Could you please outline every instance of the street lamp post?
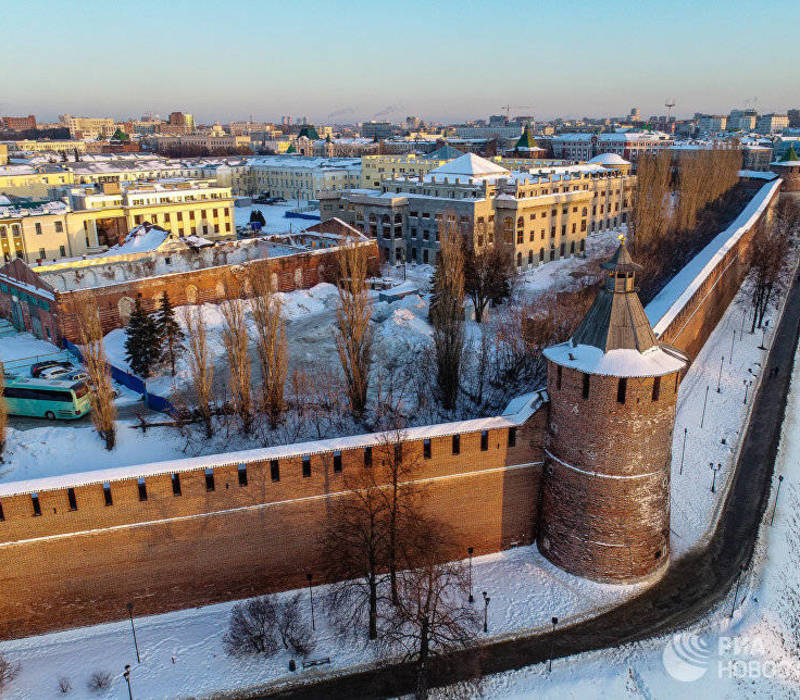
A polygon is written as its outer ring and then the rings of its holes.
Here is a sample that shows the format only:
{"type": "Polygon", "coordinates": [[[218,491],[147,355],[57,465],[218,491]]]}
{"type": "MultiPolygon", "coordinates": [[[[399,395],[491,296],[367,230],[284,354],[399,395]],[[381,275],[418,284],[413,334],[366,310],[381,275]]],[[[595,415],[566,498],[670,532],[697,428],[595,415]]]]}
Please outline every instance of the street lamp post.
{"type": "Polygon", "coordinates": [[[488,596],[486,591],[483,591],[482,593],[485,605],[484,616],[484,633],[488,633],[488,609],[491,598],[488,596]]]}
{"type": "Polygon", "coordinates": [[[132,602],[127,602],[127,608],[128,612],[132,630],[132,634],[136,652],[137,661],[140,665],[141,662],[136,633],[133,616],[133,610],[134,606],[132,602]]]}
{"type": "Polygon", "coordinates": [[[744,395],[743,404],[747,405],[748,392],[750,387],[752,383],[752,380],[743,380],[743,383],[745,387],[745,391],[744,395]]]}
{"type": "Polygon", "coordinates": [[[721,393],[721,376],[724,363],[724,354],[721,358],[721,361],[718,376],[718,380],[717,393],[721,393]]]}
{"type": "Polygon", "coordinates": [[[736,337],[736,329],[733,329],[731,345],[731,351],[729,357],[729,364],[732,364],[732,357],[734,350],[734,345],[736,337]]]}
{"type": "MultiPolygon", "coordinates": [[[[554,650],[555,640],[554,635],[551,644],[551,648],[549,657],[548,662],[548,674],[552,669],[552,661],[554,654],[554,650]]],[[[556,627],[558,623],[558,617],[554,616],[551,619],[553,630],[553,636],[555,633],[556,627]]]]}
{"type": "Polygon", "coordinates": [[[761,345],[757,347],[762,350],[766,350],[765,343],[765,337],[768,329],[769,321],[768,319],[763,323],[762,330],[762,340],[761,345]]]}
{"type": "Polygon", "coordinates": [[[735,591],[732,608],[730,615],[731,620],[734,615],[737,600],[741,577],[745,571],[745,567],[746,566],[742,565],[737,576],[735,591]]]}
{"type": "Polygon", "coordinates": [[[712,478],[711,493],[715,493],[715,481],[717,472],[721,469],[722,465],[719,463],[715,465],[712,461],[710,465],[713,475],[712,478]]]}
{"type": "Polygon", "coordinates": [[[772,526],[774,522],[778,499],[780,492],[781,485],[783,480],[783,475],[779,475],[778,479],[779,481],[778,486],[776,492],[776,496],[771,517],[770,526],[772,526]]]}
{"type": "Polygon", "coordinates": [[[679,474],[682,474],[684,463],[686,443],[687,439],[688,430],[685,426],[684,431],[684,437],[682,449],[681,461],[680,465],[679,474]]]}
{"type": "Polygon", "coordinates": [[[310,571],[306,576],[308,582],[310,595],[311,620],[312,622],[312,630],[315,630],[315,617],[314,612],[313,589],[313,585],[312,583],[313,575],[310,571]]]}
{"type": "Polygon", "coordinates": [[[703,428],[704,420],[706,412],[707,402],[709,391],[709,385],[707,385],[705,395],[702,414],[701,419],[700,428],[702,429],[703,428]]]}
{"type": "Polygon", "coordinates": [[[133,700],[131,684],[130,679],[130,668],[131,668],[129,664],[127,664],[124,671],[123,675],[127,684],[127,687],[129,696],[129,700],[133,700]]]}
{"type": "Polygon", "coordinates": [[[469,592],[468,603],[474,603],[473,589],[472,568],[472,561],[474,549],[472,546],[468,547],[469,563],[468,577],[469,585],[469,592]]]}

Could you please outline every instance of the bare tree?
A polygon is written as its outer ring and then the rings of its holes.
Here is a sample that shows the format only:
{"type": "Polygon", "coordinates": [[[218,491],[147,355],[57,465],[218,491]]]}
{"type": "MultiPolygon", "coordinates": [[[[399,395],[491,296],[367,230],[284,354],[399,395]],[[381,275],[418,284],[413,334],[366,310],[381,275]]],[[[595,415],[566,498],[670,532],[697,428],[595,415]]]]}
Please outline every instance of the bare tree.
{"type": "Polygon", "coordinates": [[[288,364],[287,359],[287,343],[285,326],[280,313],[280,300],[274,295],[267,267],[258,267],[251,271],[250,279],[254,295],[249,299],[256,330],[256,344],[260,362],[262,385],[262,408],[267,415],[272,429],[276,428],[286,408],[284,396],[288,364]]]}
{"type": "Polygon", "coordinates": [[[206,325],[201,308],[192,308],[187,306],[183,308],[182,313],[187,332],[189,356],[189,366],[193,389],[198,411],[204,423],[206,439],[210,439],[213,433],[212,426],[212,418],[211,397],[213,385],[213,364],[209,351],[206,325]]]}
{"type": "Polygon", "coordinates": [[[244,602],[236,603],[232,608],[228,631],[223,638],[223,646],[228,654],[234,656],[261,654],[267,656],[273,656],[278,651],[278,643],[275,636],[275,629],[277,614],[272,600],[267,596],[261,596],[244,602]]]}
{"type": "Polygon", "coordinates": [[[376,478],[374,467],[363,466],[354,474],[345,476],[345,493],[330,499],[326,524],[321,543],[326,579],[336,581],[330,588],[327,607],[335,623],[342,629],[353,632],[366,626],[369,640],[377,639],[380,591],[387,551],[387,501],[376,478]]]}
{"type": "Polygon", "coordinates": [[[337,311],[336,345],[346,382],[351,411],[356,419],[361,419],[366,406],[370,364],[372,360],[373,330],[371,325],[372,307],[366,284],[369,268],[369,249],[349,239],[338,247],[337,255],[339,270],[338,290],[340,302],[337,311]]]}
{"type": "Polygon", "coordinates": [[[466,568],[460,561],[446,561],[453,556],[452,543],[445,528],[440,523],[419,521],[413,538],[406,545],[407,566],[399,576],[399,603],[386,609],[386,618],[382,621],[384,643],[393,650],[401,650],[407,660],[415,662],[417,666],[416,698],[428,698],[428,670],[430,661],[437,655],[468,646],[477,636],[479,618],[473,606],[468,603],[469,581],[466,568]]]}
{"type": "Polygon", "coordinates": [[[754,310],[751,331],[762,327],[764,317],[771,303],[787,285],[791,267],[790,260],[793,256],[793,246],[800,229],[800,208],[791,200],[783,199],[777,205],[771,222],[763,226],[757,233],[752,246],[753,251],[749,276],[752,306],[754,310]]]}
{"type": "Polygon", "coordinates": [[[472,242],[464,237],[463,247],[464,291],[471,300],[475,311],[475,322],[482,323],[484,312],[489,303],[497,303],[510,296],[516,274],[516,270],[511,250],[505,246],[492,244],[477,251],[472,242]]]}
{"type": "Polygon", "coordinates": [[[20,664],[9,661],[6,656],[0,653],[0,694],[18,674],[21,669],[20,664]]]}
{"type": "Polygon", "coordinates": [[[93,692],[98,693],[110,687],[112,680],[112,674],[106,671],[96,671],[92,673],[87,684],[89,690],[93,692]]]}
{"type": "Polygon", "coordinates": [[[453,227],[443,226],[440,235],[440,253],[434,273],[434,297],[431,304],[430,316],[433,327],[433,340],[436,354],[437,370],[437,382],[442,406],[447,410],[453,410],[457,402],[461,373],[461,367],[464,349],[464,273],[463,248],[459,232],[453,227]]]}
{"type": "Polygon", "coordinates": [[[248,349],[248,336],[243,307],[243,303],[238,299],[229,295],[228,299],[221,304],[221,311],[224,322],[222,330],[223,343],[225,348],[228,365],[229,377],[229,385],[234,412],[240,417],[243,433],[248,434],[252,431],[254,415],[251,387],[251,373],[248,349]]]}
{"type": "Polygon", "coordinates": [[[290,597],[284,597],[275,602],[275,630],[285,649],[290,650],[304,657],[311,653],[314,647],[313,635],[301,612],[301,594],[298,593],[290,597]]]}
{"type": "Polygon", "coordinates": [[[106,449],[110,451],[115,447],[116,433],[115,429],[116,409],[114,401],[114,394],[110,370],[105,353],[102,330],[98,310],[93,298],[85,293],[71,297],[71,312],[75,320],[82,349],[88,379],[89,397],[92,410],[92,420],[98,432],[105,442],[106,449]]]}
{"type": "Polygon", "coordinates": [[[638,160],[636,182],[632,198],[629,226],[632,247],[639,260],[639,254],[662,238],[668,229],[671,221],[671,208],[669,200],[671,173],[671,152],[665,150],[655,154],[643,154],[638,160]]]}

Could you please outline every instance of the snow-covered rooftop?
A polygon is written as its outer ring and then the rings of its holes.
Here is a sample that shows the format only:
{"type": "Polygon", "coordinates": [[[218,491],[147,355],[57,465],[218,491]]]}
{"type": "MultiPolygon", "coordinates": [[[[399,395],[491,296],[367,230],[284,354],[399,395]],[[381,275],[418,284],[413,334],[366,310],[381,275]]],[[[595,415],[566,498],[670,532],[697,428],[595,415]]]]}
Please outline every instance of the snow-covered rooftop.
{"type": "Polygon", "coordinates": [[[428,172],[432,180],[441,182],[446,176],[450,181],[451,177],[469,183],[487,178],[506,177],[510,175],[510,171],[497,164],[472,153],[467,153],[428,172]]]}
{"type": "Polygon", "coordinates": [[[587,162],[592,164],[611,165],[630,165],[630,162],[615,153],[602,153],[588,160],[587,162]]]}
{"type": "Polygon", "coordinates": [[[595,346],[579,344],[574,346],[570,340],[544,350],[544,355],[551,361],[562,366],[589,374],[622,377],[651,377],[669,374],[683,369],[686,364],[685,358],[658,346],[654,346],[644,352],[633,349],[614,349],[606,352],[595,346]]]}

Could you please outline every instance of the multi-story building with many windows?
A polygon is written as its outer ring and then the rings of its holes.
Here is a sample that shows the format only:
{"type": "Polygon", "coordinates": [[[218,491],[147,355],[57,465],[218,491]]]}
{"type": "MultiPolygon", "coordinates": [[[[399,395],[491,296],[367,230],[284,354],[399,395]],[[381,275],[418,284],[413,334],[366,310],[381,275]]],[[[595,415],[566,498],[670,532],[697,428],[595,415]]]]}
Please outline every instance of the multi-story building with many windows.
{"type": "Polygon", "coordinates": [[[118,243],[131,228],[146,222],[156,224],[168,231],[175,238],[193,235],[212,240],[232,239],[236,236],[230,187],[217,187],[212,183],[200,181],[163,181],[158,183],[136,183],[121,188],[117,183],[107,183],[101,188],[93,186],[66,187],[61,190],[62,200],[19,202],[0,205],[0,248],[6,261],[18,257],[30,264],[92,254],[118,243]]]}
{"type": "Polygon", "coordinates": [[[603,153],[613,153],[634,164],[641,153],[651,153],[673,146],[674,140],[669,134],[657,132],[622,132],[620,133],[565,133],[554,136],[551,141],[553,154],[555,158],[577,161],[585,161],[603,153]]]}
{"type": "Polygon", "coordinates": [[[255,191],[270,197],[280,197],[287,199],[306,201],[318,199],[321,192],[359,187],[361,178],[361,160],[357,158],[320,158],[292,156],[265,156],[252,159],[250,165],[255,191]]]}
{"type": "Polygon", "coordinates": [[[379,189],[358,189],[321,193],[320,212],[323,221],[337,216],[377,240],[383,260],[434,263],[442,229],[457,230],[471,239],[477,249],[497,243],[512,248],[517,267],[521,269],[583,252],[587,233],[614,227],[626,222],[635,180],[629,173],[630,164],[617,155],[605,155],[598,162],[580,165],[513,171],[473,154],[467,154],[434,169],[421,177],[383,180],[379,189]]]}

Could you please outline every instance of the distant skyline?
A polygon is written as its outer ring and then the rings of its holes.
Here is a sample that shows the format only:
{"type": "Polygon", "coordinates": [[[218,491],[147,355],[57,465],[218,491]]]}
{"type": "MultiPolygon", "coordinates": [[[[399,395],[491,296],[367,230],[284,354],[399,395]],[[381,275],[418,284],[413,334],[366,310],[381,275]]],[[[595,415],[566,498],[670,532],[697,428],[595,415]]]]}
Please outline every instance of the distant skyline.
{"type": "Polygon", "coordinates": [[[353,122],[375,119],[398,121],[412,114],[431,121],[462,121],[505,112],[501,106],[511,104],[511,114],[531,114],[543,120],[555,117],[622,116],[636,105],[644,117],[666,113],[665,98],[677,100],[673,114],[682,118],[697,112],[726,113],[730,109],[754,105],[762,113],[800,107],[798,84],[800,5],[796,0],[656,3],[613,0],[592,3],[568,0],[542,5],[514,0],[501,3],[459,1],[383,3],[352,0],[345,4],[307,0],[304,4],[244,1],[225,5],[198,0],[144,1],[111,5],[90,0],[75,5],[43,0],[5,3],[0,115],[36,115],[40,121],[55,121],[60,113],[87,116],[137,117],[151,110],[165,118],[173,110],[189,111],[200,122],[254,119],[276,121],[283,115],[306,116],[313,122],[353,122]]]}

